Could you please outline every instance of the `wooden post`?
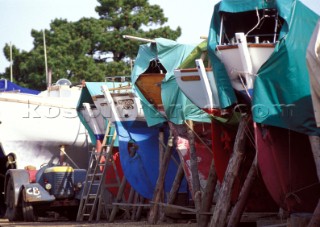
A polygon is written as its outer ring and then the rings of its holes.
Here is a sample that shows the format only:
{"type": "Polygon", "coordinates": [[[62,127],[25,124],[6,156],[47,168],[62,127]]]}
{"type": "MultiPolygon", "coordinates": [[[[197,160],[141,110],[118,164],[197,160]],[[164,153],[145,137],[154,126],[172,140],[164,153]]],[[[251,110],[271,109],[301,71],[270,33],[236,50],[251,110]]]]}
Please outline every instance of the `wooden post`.
{"type": "MultiPolygon", "coordinates": [[[[135,220],[136,216],[137,207],[135,206],[133,206],[132,214],[131,219],[133,222],[135,220]]],[[[134,194],[134,202],[132,203],[137,204],[138,203],[138,199],[139,195],[136,191],[134,194]]]]}
{"type": "MultiPolygon", "coordinates": [[[[287,226],[292,227],[301,227],[310,226],[310,219],[311,219],[312,214],[310,213],[292,213],[290,216],[290,218],[288,220],[287,226]],[[308,224],[309,222],[309,226],[308,224]]],[[[317,227],[320,225],[318,224],[314,225],[311,225],[311,226],[316,227],[317,227]]]]}
{"type": "Polygon", "coordinates": [[[168,139],[168,142],[166,150],[164,154],[163,161],[161,168],[159,172],[159,177],[158,177],[154,193],[153,200],[154,204],[151,206],[149,215],[148,219],[148,223],[151,224],[156,224],[158,220],[158,215],[159,207],[158,203],[160,202],[162,196],[164,185],[165,177],[171,157],[172,153],[173,142],[173,138],[170,129],[170,135],[168,139]]]}
{"type": "MultiPolygon", "coordinates": [[[[159,132],[159,174],[161,171],[161,169],[163,165],[163,159],[165,151],[165,144],[164,146],[165,141],[164,136],[164,132],[162,128],[161,128],[159,132]]],[[[162,190],[160,197],[160,202],[164,202],[164,190],[162,190]]],[[[159,216],[161,217],[164,212],[163,209],[164,209],[161,205],[159,212],[159,216]]],[[[161,186],[164,187],[164,185],[161,186]]]]}
{"type": "MultiPolygon", "coordinates": [[[[142,212],[143,206],[139,206],[137,210],[136,217],[135,218],[138,222],[140,220],[142,212]]],[[[145,198],[143,196],[139,195],[139,203],[142,204],[144,203],[145,198]]]]}
{"type": "MultiPolygon", "coordinates": [[[[201,211],[200,213],[204,213],[209,212],[212,205],[213,197],[214,197],[214,193],[217,183],[217,173],[216,175],[214,160],[212,160],[209,172],[209,175],[207,179],[207,184],[202,198],[201,211]]],[[[205,227],[207,226],[211,216],[203,214],[202,215],[200,214],[198,225],[200,227],[205,227]]]]}
{"type": "MultiPolygon", "coordinates": [[[[116,202],[120,202],[124,192],[127,180],[126,179],[124,175],[121,182],[121,183],[119,187],[118,192],[116,198],[116,202]]],[[[111,213],[109,219],[110,222],[113,222],[115,218],[116,214],[118,211],[118,205],[114,205],[111,213]]]]}
{"type": "MultiPolygon", "coordinates": [[[[130,190],[129,195],[127,202],[128,204],[132,204],[133,202],[135,191],[131,186],[130,190]]],[[[130,212],[130,206],[127,206],[126,209],[126,216],[129,218],[127,219],[131,219],[130,212]]],[[[136,206],[132,206],[132,208],[134,207],[136,206]]]]}
{"type": "Polygon", "coordinates": [[[195,209],[196,207],[197,213],[197,220],[199,223],[199,214],[201,207],[201,191],[199,174],[198,169],[198,164],[196,151],[195,146],[195,142],[193,128],[193,123],[190,119],[190,121],[188,121],[188,126],[189,126],[187,131],[189,143],[190,155],[190,166],[192,178],[192,187],[194,195],[195,209]]]}
{"type": "Polygon", "coordinates": [[[248,174],[247,175],[246,179],[239,195],[238,200],[233,209],[230,216],[228,224],[228,227],[237,227],[239,224],[241,217],[243,213],[251,190],[254,182],[256,180],[257,174],[257,154],[256,154],[248,174]]]}
{"type": "Polygon", "coordinates": [[[221,186],[217,202],[211,220],[209,227],[224,227],[226,223],[227,217],[231,204],[231,196],[234,183],[236,177],[239,171],[240,166],[243,160],[245,151],[245,147],[247,138],[245,134],[246,126],[248,122],[248,115],[241,116],[241,118],[236,137],[234,146],[233,153],[229,161],[228,166],[225,173],[224,179],[221,186]]]}
{"type": "MultiPolygon", "coordinates": [[[[311,145],[313,155],[316,167],[318,179],[320,182],[320,137],[318,136],[309,136],[309,140],[311,145]]],[[[319,199],[317,206],[314,211],[310,222],[309,223],[308,227],[319,226],[320,226],[320,201],[319,199]]]]}
{"type": "Polygon", "coordinates": [[[310,142],[313,155],[316,167],[318,179],[320,182],[320,137],[318,136],[309,136],[309,140],[310,142]]]}
{"type": "MultiPolygon", "coordinates": [[[[177,196],[178,191],[184,176],[183,164],[181,162],[180,164],[176,174],[175,178],[170,191],[167,202],[169,204],[173,204],[177,196]]],[[[160,221],[164,221],[165,219],[165,213],[162,213],[160,217],[160,221]]]]}

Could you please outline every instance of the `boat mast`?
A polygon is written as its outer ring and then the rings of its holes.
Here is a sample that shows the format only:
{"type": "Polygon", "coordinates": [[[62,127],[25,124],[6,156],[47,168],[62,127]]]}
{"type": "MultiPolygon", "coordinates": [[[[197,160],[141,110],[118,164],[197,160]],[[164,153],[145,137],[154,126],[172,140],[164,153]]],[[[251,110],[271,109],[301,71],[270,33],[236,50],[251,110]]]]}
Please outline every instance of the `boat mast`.
{"type": "Polygon", "coordinates": [[[10,41],[10,81],[13,82],[13,68],[12,53],[12,44],[10,41]]]}
{"type": "Polygon", "coordinates": [[[48,72],[47,61],[46,45],[45,32],[45,30],[43,30],[43,37],[44,53],[45,67],[46,81],[49,88],[51,85],[52,84],[49,84],[48,72]]]}

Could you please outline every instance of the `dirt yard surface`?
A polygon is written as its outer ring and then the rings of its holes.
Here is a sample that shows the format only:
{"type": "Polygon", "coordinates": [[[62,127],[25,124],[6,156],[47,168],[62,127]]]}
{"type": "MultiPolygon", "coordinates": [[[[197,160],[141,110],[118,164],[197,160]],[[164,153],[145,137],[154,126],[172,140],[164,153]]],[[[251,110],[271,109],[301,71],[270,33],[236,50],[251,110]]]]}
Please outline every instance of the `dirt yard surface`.
{"type": "Polygon", "coordinates": [[[164,223],[153,225],[148,224],[146,221],[129,222],[121,221],[117,221],[113,223],[103,222],[105,221],[87,223],[85,222],[56,221],[48,220],[44,220],[37,222],[10,222],[6,219],[0,219],[0,227],[6,226],[23,227],[34,226],[41,227],[41,226],[45,227],[50,226],[71,227],[85,227],[89,226],[102,227],[112,227],[116,226],[135,227],[139,226],[150,227],[154,227],[158,226],[165,227],[195,227],[198,225],[195,223],[164,223]]]}

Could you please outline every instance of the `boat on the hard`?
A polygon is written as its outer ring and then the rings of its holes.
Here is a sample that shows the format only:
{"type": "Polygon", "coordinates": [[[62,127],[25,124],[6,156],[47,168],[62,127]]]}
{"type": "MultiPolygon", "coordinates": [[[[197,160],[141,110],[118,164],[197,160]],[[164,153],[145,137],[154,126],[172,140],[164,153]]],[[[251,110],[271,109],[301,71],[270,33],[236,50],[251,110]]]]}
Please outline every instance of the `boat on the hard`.
{"type": "MultiPolygon", "coordinates": [[[[134,190],[146,199],[152,199],[153,197],[159,173],[161,156],[163,151],[160,149],[161,143],[166,143],[169,136],[167,126],[163,125],[149,127],[145,119],[145,115],[141,107],[140,99],[132,89],[131,85],[126,82],[87,82],[80,100],[78,110],[87,128],[95,134],[93,138],[97,139],[98,149],[102,139],[105,134],[107,125],[111,123],[116,130],[117,134],[117,144],[113,157],[117,167],[120,178],[124,176],[134,190]],[[93,113],[97,113],[90,116],[86,109],[89,105],[93,113]],[[159,143],[159,135],[163,133],[165,139],[159,143]],[[94,132],[99,126],[101,137],[96,136],[100,133],[94,132]]],[[[168,171],[165,177],[165,183],[164,188],[165,192],[169,192],[179,165],[179,158],[173,155],[168,167],[168,171]]],[[[184,180],[180,187],[180,193],[187,193],[186,182],[184,180]]],[[[111,192],[116,195],[117,191],[115,190],[111,192]]],[[[106,181],[116,181],[110,178],[106,181]]]]}
{"type": "MultiPolygon", "coordinates": [[[[257,153],[258,165],[264,183],[274,201],[283,209],[289,212],[313,212],[320,196],[316,167],[309,136],[320,135],[313,112],[306,57],[308,45],[319,18],[319,6],[307,0],[289,0],[285,2],[273,1],[245,1],[233,1],[223,0],[215,6],[210,27],[208,41],[208,52],[217,92],[212,91],[203,95],[213,100],[212,94],[218,94],[219,108],[224,110],[237,109],[252,116],[255,147],[257,153]]],[[[199,76],[211,76],[206,73],[198,73],[199,76]]]]}
{"type": "Polygon", "coordinates": [[[196,191],[205,189],[213,158],[211,147],[211,136],[210,132],[211,128],[209,116],[190,101],[178,87],[174,78],[174,69],[178,67],[192,51],[196,45],[179,43],[172,40],[161,38],[157,38],[145,44],[140,45],[132,75],[132,82],[137,94],[140,98],[147,122],[150,126],[164,123],[168,124],[175,140],[176,150],[179,155],[192,197],[196,191]],[[189,129],[194,132],[194,136],[196,155],[196,160],[193,160],[188,135],[189,129]],[[197,162],[198,167],[196,171],[198,175],[196,176],[192,175],[193,162],[197,162]],[[195,181],[199,181],[200,189],[193,189],[195,181]]]}
{"type": "MultiPolygon", "coordinates": [[[[5,155],[10,153],[15,154],[16,160],[16,167],[22,169],[30,165],[38,168],[42,165],[47,163],[66,162],[70,165],[79,168],[86,168],[88,163],[88,150],[90,146],[90,139],[87,134],[85,128],[80,121],[76,109],[81,92],[82,86],[73,86],[69,80],[65,79],[60,79],[46,90],[37,93],[24,93],[20,88],[0,92],[0,141],[5,155]]],[[[9,81],[4,81],[3,85],[7,86],[9,81]]]]}

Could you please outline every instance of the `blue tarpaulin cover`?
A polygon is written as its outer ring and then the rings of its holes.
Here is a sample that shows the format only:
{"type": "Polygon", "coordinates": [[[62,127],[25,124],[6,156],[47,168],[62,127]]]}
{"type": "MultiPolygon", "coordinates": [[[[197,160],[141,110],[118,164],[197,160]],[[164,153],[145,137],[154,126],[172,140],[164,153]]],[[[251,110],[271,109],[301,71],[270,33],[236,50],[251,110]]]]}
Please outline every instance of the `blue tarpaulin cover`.
{"type": "Polygon", "coordinates": [[[41,92],[39,91],[22,87],[16,84],[5,79],[0,79],[0,91],[3,92],[10,91],[14,91],[22,93],[37,94],[38,94],[41,92]]]}

